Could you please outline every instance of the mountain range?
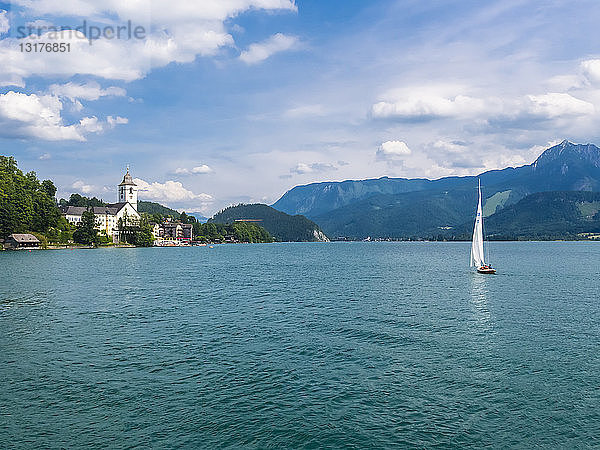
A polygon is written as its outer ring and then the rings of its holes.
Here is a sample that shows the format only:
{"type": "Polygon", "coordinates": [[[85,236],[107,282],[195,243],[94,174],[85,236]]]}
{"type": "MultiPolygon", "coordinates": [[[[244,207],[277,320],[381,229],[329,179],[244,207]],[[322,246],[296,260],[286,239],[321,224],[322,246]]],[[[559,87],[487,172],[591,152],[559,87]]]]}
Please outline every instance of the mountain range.
{"type": "MultiPolygon", "coordinates": [[[[528,195],[515,204],[507,206],[491,216],[485,222],[486,235],[489,239],[502,240],[537,239],[541,240],[554,239],[577,239],[591,234],[596,238],[600,238],[600,192],[576,191],[554,191],[552,192],[541,192],[528,195]]],[[[466,237],[470,238],[472,226],[469,222],[466,226],[466,237]]]]}
{"type": "Polygon", "coordinates": [[[272,207],[289,214],[303,214],[315,222],[331,237],[343,237],[357,239],[369,237],[390,238],[420,238],[440,234],[456,236],[461,234],[463,225],[472,222],[477,196],[477,177],[482,181],[484,200],[484,215],[490,218],[490,225],[499,219],[492,217],[511,205],[515,205],[530,195],[541,192],[572,191],[600,191],[600,148],[592,144],[574,144],[565,140],[543,152],[532,164],[484,172],[478,176],[462,177],[446,177],[435,180],[421,179],[387,178],[316,183],[295,187],[282,196],[272,207]]]}

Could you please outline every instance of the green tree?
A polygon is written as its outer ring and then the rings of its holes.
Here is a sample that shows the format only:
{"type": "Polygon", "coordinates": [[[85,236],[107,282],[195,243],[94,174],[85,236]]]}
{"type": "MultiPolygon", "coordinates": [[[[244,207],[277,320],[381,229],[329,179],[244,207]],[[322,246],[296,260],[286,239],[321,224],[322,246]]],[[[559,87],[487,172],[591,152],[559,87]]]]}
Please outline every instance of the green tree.
{"type": "Polygon", "coordinates": [[[88,209],[89,210],[83,212],[81,220],[78,224],[76,229],[73,235],[73,240],[78,243],[89,245],[96,245],[98,242],[98,231],[96,228],[96,223],[95,216],[92,210],[88,209]]]}
{"type": "Polygon", "coordinates": [[[142,214],[137,228],[134,235],[134,245],[141,247],[148,247],[152,246],[154,241],[154,237],[152,232],[152,228],[149,223],[148,218],[145,214],[142,214]]]}
{"type": "Polygon", "coordinates": [[[41,184],[42,191],[47,194],[50,198],[54,198],[56,194],[57,190],[57,189],[54,184],[51,180],[44,180],[41,184]]]}
{"type": "Polygon", "coordinates": [[[43,233],[47,232],[50,227],[56,227],[60,218],[60,213],[56,206],[54,197],[56,190],[55,186],[49,179],[40,183],[34,171],[24,174],[18,168],[16,160],[12,157],[0,156],[0,237],[5,237],[12,233],[36,232],[43,233]]]}
{"type": "Polygon", "coordinates": [[[89,198],[76,193],[72,193],[69,199],[70,200],[60,199],[59,206],[64,207],[68,206],[87,207],[106,206],[106,203],[101,199],[95,197],[89,198]]]}
{"type": "Polygon", "coordinates": [[[137,246],[144,247],[148,247],[153,245],[154,238],[152,232],[152,228],[149,222],[150,216],[143,212],[139,220],[130,219],[126,214],[118,220],[117,225],[121,241],[137,246]]]}

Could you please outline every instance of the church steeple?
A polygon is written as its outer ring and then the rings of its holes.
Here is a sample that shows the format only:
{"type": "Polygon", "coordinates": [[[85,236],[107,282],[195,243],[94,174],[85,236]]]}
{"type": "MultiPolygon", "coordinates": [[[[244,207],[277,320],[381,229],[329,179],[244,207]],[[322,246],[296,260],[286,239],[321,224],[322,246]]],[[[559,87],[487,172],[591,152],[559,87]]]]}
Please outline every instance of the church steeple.
{"type": "Polygon", "coordinates": [[[137,193],[138,189],[136,184],[134,183],[129,171],[129,164],[123,179],[123,180],[118,187],[119,198],[119,202],[129,202],[137,212],[137,202],[138,204],[137,193]]]}

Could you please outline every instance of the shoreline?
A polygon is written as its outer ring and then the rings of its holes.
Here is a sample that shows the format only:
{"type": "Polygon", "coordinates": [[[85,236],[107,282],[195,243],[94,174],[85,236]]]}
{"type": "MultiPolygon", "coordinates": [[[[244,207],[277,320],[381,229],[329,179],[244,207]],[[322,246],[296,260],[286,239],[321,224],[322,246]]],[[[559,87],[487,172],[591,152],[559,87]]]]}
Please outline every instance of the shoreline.
{"type": "MultiPolygon", "coordinates": [[[[282,242],[252,243],[248,242],[226,243],[210,243],[198,245],[160,246],[137,247],[133,245],[125,244],[101,246],[68,245],[62,246],[49,246],[46,248],[34,248],[6,249],[0,248],[0,252],[13,252],[55,250],[83,250],[98,249],[121,248],[186,248],[199,247],[214,248],[214,246],[248,244],[312,244],[335,243],[341,243],[354,244],[359,243],[370,244],[393,243],[419,243],[423,244],[438,243],[446,244],[459,243],[469,243],[469,240],[450,240],[446,241],[430,240],[383,240],[379,241],[373,240],[369,241],[357,240],[334,240],[329,242],[317,241],[286,241],[282,242]]],[[[600,239],[579,239],[575,240],[559,239],[554,240],[515,240],[487,241],[497,243],[554,243],[567,242],[571,243],[582,242],[600,242],[600,239]]]]}

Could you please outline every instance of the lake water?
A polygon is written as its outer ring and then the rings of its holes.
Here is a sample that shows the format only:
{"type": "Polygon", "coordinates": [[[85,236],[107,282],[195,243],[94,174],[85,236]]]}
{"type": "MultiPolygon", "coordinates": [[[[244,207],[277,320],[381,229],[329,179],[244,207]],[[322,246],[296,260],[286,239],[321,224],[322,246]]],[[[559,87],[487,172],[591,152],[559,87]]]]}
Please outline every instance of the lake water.
{"type": "Polygon", "coordinates": [[[491,243],[492,261],[500,273],[494,276],[475,275],[468,269],[469,243],[349,243],[237,245],[191,248],[107,249],[0,253],[0,447],[156,447],[404,447],[596,447],[600,445],[600,242],[491,243]]]}

